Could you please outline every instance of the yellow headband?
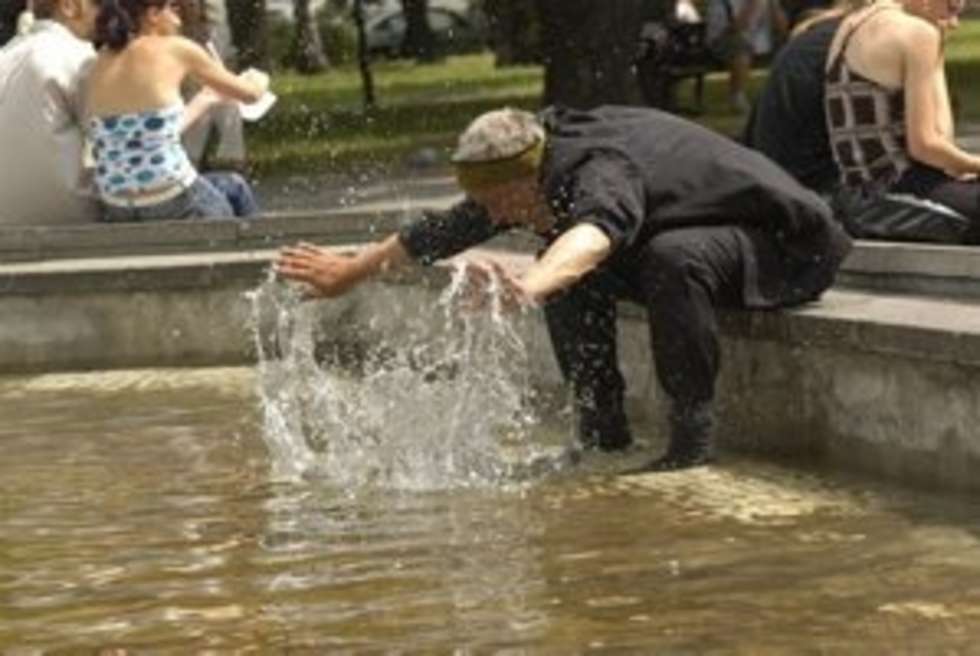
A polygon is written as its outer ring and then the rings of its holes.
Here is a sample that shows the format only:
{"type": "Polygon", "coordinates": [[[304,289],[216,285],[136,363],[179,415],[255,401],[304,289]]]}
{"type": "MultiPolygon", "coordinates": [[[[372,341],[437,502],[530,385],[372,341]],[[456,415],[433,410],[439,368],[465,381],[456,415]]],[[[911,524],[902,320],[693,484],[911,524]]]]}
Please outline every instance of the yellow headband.
{"type": "Polygon", "coordinates": [[[456,177],[461,188],[468,193],[483,191],[487,189],[525,176],[536,175],[543,157],[545,143],[543,139],[539,139],[524,150],[514,155],[502,159],[474,162],[455,162],[456,177]]]}

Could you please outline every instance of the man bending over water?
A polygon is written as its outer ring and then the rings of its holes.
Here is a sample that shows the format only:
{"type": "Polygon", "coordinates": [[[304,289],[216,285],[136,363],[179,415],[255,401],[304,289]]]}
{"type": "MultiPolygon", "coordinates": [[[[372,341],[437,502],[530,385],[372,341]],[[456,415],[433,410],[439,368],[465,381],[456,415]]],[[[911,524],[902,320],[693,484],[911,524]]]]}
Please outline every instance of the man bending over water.
{"type": "Polygon", "coordinates": [[[688,121],[652,109],[608,106],[589,111],[550,107],[537,116],[508,108],[480,115],[461,135],[453,160],[465,199],[444,212],[429,212],[398,232],[350,257],[306,244],[283,249],[275,265],[281,277],[310,284],[317,296],[340,296],[378,272],[412,259],[426,266],[476,245],[506,230],[521,228],[538,234],[547,247],[523,276],[515,277],[496,267],[509,301],[543,310],[559,367],[574,393],[580,439],[585,447],[611,451],[625,449],[633,442],[624,409],[625,384],[617,363],[616,303],[623,298],[646,306],[657,375],[671,402],[669,443],[666,453],[648,465],[648,470],[671,470],[703,464],[712,460],[713,400],[720,358],[716,307],[768,309],[814,301],[830,284],[851,243],[823,201],[763,156],[688,121]]]}

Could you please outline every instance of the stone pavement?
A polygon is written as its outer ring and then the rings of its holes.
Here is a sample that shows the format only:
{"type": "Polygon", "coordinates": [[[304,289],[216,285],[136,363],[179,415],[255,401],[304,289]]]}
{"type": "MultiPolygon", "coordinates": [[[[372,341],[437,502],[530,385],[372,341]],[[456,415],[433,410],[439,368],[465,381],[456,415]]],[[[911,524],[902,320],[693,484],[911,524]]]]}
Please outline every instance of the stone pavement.
{"type": "Polygon", "coordinates": [[[353,175],[273,177],[256,180],[256,188],[262,208],[268,211],[305,210],[321,211],[335,209],[357,209],[366,212],[393,210],[410,210],[419,206],[447,206],[460,197],[451,169],[429,167],[406,171],[392,176],[363,174],[353,175]]]}
{"type": "MultiPolygon", "coordinates": [[[[450,167],[436,165],[407,168],[393,175],[382,172],[344,175],[331,175],[271,177],[255,181],[262,208],[269,211],[300,210],[358,209],[367,212],[393,210],[410,210],[420,206],[447,206],[460,196],[450,167]]],[[[980,124],[964,123],[959,126],[957,141],[962,148],[980,153],[980,124]]]]}

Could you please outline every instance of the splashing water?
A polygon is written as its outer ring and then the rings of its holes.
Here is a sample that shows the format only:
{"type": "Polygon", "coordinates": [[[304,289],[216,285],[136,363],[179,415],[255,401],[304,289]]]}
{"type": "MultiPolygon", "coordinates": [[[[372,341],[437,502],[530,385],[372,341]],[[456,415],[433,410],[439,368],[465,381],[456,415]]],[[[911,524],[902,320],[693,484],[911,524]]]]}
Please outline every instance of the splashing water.
{"type": "Polygon", "coordinates": [[[536,395],[529,382],[530,364],[518,321],[502,311],[498,281],[491,278],[489,312],[462,312],[458,309],[469,274],[465,264],[454,267],[452,279],[433,308],[408,307],[395,289],[378,286],[356,292],[343,299],[314,303],[304,303],[294,289],[276,281],[272,276],[250,295],[259,361],[259,381],[264,414],[264,435],[277,476],[321,476],[347,490],[367,486],[414,490],[498,485],[556,470],[572,456],[569,432],[544,431],[550,444],[542,443],[536,395]],[[398,313],[398,334],[382,333],[365,344],[363,334],[378,334],[374,320],[365,318],[359,327],[349,316],[367,292],[371,294],[371,306],[398,313]],[[331,342],[324,335],[340,331],[356,338],[331,342]]]}

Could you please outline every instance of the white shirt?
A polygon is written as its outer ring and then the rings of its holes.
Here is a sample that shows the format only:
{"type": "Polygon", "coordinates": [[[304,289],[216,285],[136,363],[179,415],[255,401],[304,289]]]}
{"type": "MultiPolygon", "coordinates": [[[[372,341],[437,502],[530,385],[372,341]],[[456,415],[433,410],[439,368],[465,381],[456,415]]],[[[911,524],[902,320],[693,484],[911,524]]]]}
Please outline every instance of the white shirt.
{"type": "Polygon", "coordinates": [[[0,225],[22,224],[35,225],[75,224],[95,221],[100,214],[90,173],[84,165],[85,145],[82,123],[82,78],[96,54],[91,44],[74,36],[66,27],[54,21],[42,20],[36,23],[29,34],[15,39],[0,51],[0,225]]]}
{"type": "Polygon", "coordinates": [[[677,22],[685,24],[695,24],[703,21],[700,13],[692,0],[677,0],[675,7],[675,13],[674,17],[677,22]]]}

